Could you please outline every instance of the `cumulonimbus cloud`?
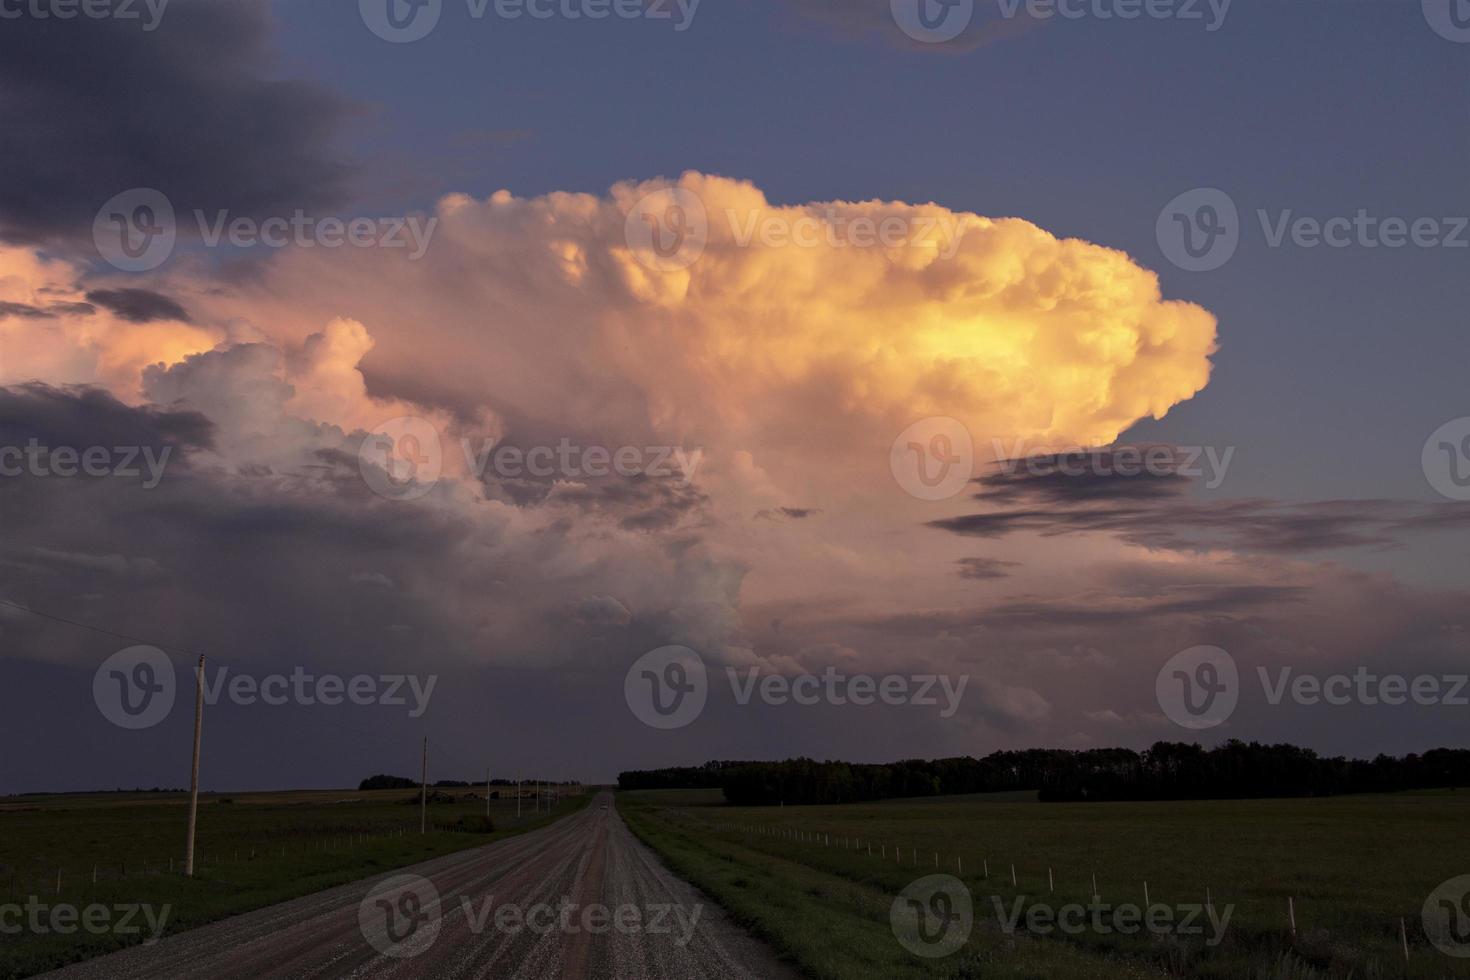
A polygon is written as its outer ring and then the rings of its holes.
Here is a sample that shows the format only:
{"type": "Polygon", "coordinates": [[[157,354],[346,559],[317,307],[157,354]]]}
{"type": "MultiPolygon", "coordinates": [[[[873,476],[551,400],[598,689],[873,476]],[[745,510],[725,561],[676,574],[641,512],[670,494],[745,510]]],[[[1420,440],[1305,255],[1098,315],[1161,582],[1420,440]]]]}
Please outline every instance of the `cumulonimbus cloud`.
{"type": "Polygon", "coordinates": [[[1195,304],[1162,298],[1157,277],[1120,251],[1054,235],[1020,218],[991,219],[941,207],[877,201],[776,205],[751,183],[689,172],[677,180],[619,183],[608,195],[558,194],[522,199],[502,190],[484,201],[451,194],[437,206],[438,227],[427,253],[416,263],[389,249],[292,251],[226,297],[201,300],[217,320],[248,320],[280,344],[299,344],[336,316],[364,323],[375,344],[361,364],[371,390],[469,415],[486,409],[512,422],[701,444],[729,459],[742,450],[793,493],[816,476],[815,458],[847,480],[843,461],[883,445],[917,417],[946,414],[962,421],[978,439],[1033,440],[1050,444],[1105,444],[1140,418],[1160,416],[1207,384],[1216,338],[1214,317],[1195,304]],[[675,191],[697,199],[707,219],[707,243],[692,265],[665,271],[627,231],[629,214],[650,196],[675,191]],[[896,222],[911,233],[898,247],[862,244],[823,232],[809,245],[772,238],[763,230],[811,228],[811,222],[846,229],[896,222]]]}
{"type": "MultiPolygon", "coordinates": [[[[217,277],[194,255],[154,277],[95,277],[17,247],[0,252],[0,299],[44,314],[0,318],[0,383],[96,384],[130,405],[198,413],[213,425],[210,446],[156,498],[214,534],[248,523],[297,528],[314,551],[286,562],[255,599],[289,609],[305,633],[311,604],[339,602],[319,582],[375,583],[402,606],[355,649],[380,649],[383,641],[530,664],[605,663],[609,648],[682,641],[725,663],[765,662],[776,669],[819,667],[832,615],[892,616],[906,608],[943,606],[1026,571],[1005,554],[978,565],[972,542],[921,527],[936,511],[896,486],[887,457],[895,436],[919,417],[951,416],[983,443],[1105,444],[1140,418],[1160,416],[1207,384],[1217,325],[1204,308],[1161,296],[1157,277],[1118,250],[1051,234],[1022,218],[988,218],[934,205],[881,201],[774,204],[752,183],[691,172],[675,180],[618,183],[608,194],[448,196],[436,204],[434,235],[421,259],[390,248],[286,248],[265,257],[247,279],[217,277]],[[552,478],[542,486],[498,486],[447,464],[448,485],[418,505],[379,501],[361,485],[353,455],[365,429],[397,415],[420,414],[440,429],[451,464],[460,438],[613,446],[675,446],[703,454],[694,481],[552,478]],[[699,253],[686,263],[666,263],[635,230],[640,206],[671,195],[696,203],[704,224],[699,253]],[[149,316],[86,299],[148,289],[149,316]],[[383,520],[396,530],[390,552],[381,543],[383,520]]],[[[211,608],[183,554],[135,539],[110,549],[158,567],[148,586],[175,606],[211,608]]],[[[841,631],[854,666],[896,661],[882,630],[841,631]]],[[[1008,705],[1044,705],[1018,673],[1008,705]]],[[[66,499],[53,497],[36,519],[64,527],[66,499]]],[[[936,667],[952,654],[944,643],[909,654],[936,667]]],[[[43,602],[66,593],[53,579],[43,602]]]]}
{"type": "MultiPolygon", "coordinates": [[[[770,670],[930,670],[986,677],[944,744],[969,752],[973,740],[1114,739],[1108,719],[1132,719],[1147,738],[1169,734],[1149,712],[1152,670],[1180,647],[1211,641],[1263,662],[1316,643],[1368,657],[1347,617],[1385,582],[1274,555],[1242,561],[1230,543],[1187,549],[1137,532],[1161,512],[1192,518],[1181,479],[1111,483],[987,478],[947,502],[917,501],[896,484],[888,464],[893,437],[920,416],[958,418],[981,446],[1099,445],[1198,392],[1208,381],[1216,321],[1198,305],[1162,298],[1156,276],[1117,250],[1055,236],[1019,218],[990,219],[933,205],[875,201],[777,205],[750,183],[692,173],[677,179],[619,184],[606,195],[447,197],[435,207],[436,234],[420,260],[390,249],[280,249],[244,279],[214,276],[195,256],[154,277],[95,277],[22,248],[0,248],[0,386],[29,386],[14,411],[42,417],[41,406],[191,420],[199,432],[154,491],[108,492],[102,482],[55,488],[24,480],[5,487],[14,538],[0,563],[0,592],[40,608],[68,608],[83,594],[100,621],[138,632],[165,620],[178,635],[222,639],[241,660],[271,645],[252,609],[269,608],[294,638],[335,658],[555,668],[562,680],[616,674],[646,648],[677,641],[725,664],[763,664],[770,670]],[[450,464],[460,437],[530,444],[675,445],[704,454],[694,479],[477,480],[461,464],[422,502],[385,501],[365,487],[354,456],[366,429],[400,414],[421,414],[442,432],[450,464]],[[643,201],[676,193],[698,202],[707,223],[700,255],[671,265],[628,227],[643,201]],[[894,223],[915,233],[897,244],[857,242],[855,231],[894,223]],[[1004,525],[977,541],[977,506],[1004,525]]],[[[1414,647],[1428,663],[1454,649],[1453,598],[1398,589],[1392,601],[1395,636],[1422,620],[1444,625],[1414,647]]],[[[37,658],[83,658],[30,622],[6,635],[37,658]]],[[[36,416],[15,437],[52,431],[36,416]]]]}

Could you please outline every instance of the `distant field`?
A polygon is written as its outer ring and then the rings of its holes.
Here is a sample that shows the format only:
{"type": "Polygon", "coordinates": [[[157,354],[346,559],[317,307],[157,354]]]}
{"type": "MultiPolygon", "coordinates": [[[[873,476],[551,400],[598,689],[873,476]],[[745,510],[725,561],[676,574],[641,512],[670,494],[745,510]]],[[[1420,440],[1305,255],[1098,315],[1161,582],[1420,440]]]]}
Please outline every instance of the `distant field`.
{"type": "Polygon", "coordinates": [[[826,807],[736,808],[722,806],[719,791],[620,792],[617,803],[635,831],[683,873],[815,978],[838,980],[918,977],[1087,979],[1116,977],[1265,978],[1470,977],[1470,960],[1450,958],[1428,942],[1420,922],[1425,900],[1443,880],[1470,872],[1470,791],[1301,800],[1162,803],[1056,804],[970,797],[826,807]],[[1094,873],[1102,902],[1144,905],[1144,881],[1152,904],[1178,909],[1210,900],[1218,916],[1232,915],[1213,948],[1197,937],[1104,934],[1093,928],[1066,935],[1028,930],[1025,914],[1010,932],[1001,925],[1018,909],[1089,904],[1094,873]],[[919,957],[899,944],[890,925],[890,908],[903,888],[937,871],[958,876],[973,897],[974,927],[962,949],[940,958],[919,957]],[[1402,917],[1410,950],[1406,963],[1399,926],[1402,917]],[[1296,914],[1297,934],[1289,927],[1288,898],[1296,914]]]}
{"type": "MultiPolygon", "coordinates": [[[[170,933],[447,853],[484,844],[545,824],[586,804],[587,795],[564,798],[552,813],[535,813],[529,791],[521,803],[522,816],[517,820],[514,791],[500,788],[502,799],[491,801],[494,833],[483,833],[484,790],[440,789],[456,800],[429,805],[430,833],[420,836],[417,791],[311,791],[202,796],[195,880],[180,875],[187,821],[186,794],[101,794],[0,798],[0,905],[25,902],[32,896],[49,905],[171,905],[166,931],[170,933]]],[[[28,928],[17,935],[0,935],[0,980],[23,977],[139,941],[143,936],[37,934],[28,928]]]]}

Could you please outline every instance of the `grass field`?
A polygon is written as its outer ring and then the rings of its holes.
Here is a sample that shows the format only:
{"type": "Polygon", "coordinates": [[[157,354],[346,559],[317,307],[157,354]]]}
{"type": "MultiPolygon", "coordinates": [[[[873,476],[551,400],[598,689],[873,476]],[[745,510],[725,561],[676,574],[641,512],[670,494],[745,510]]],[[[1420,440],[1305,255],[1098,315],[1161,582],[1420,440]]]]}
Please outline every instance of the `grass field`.
{"type": "Polygon", "coordinates": [[[1470,978],[1470,960],[1450,958],[1430,943],[1420,922],[1424,902],[1442,881],[1470,871],[1470,792],[1447,792],[1302,800],[1116,804],[1042,804],[1021,799],[950,798],[829,807],[735,808],[722,805],[718,791],[619,793],[618,805],[636,833],[686,876],[810,975],[825,980],[922,977],[1088,979],[1118,977],[1266,978],[1470,978]],[[903,948],[889,921],[895,898],[910,884],[937,871],[957,876],[973,897],[973,926],[964,945],[950,955],[930,959],[903,948]],[[1180,924],[1189,906],[1210,903],[1224,928],[1215,930],[1203,910],[1195,918],[1204,935],[1119,934],[1090,927],[1062,934],[1043,916],[1031,930],[1025,913],[1011,926],[1015,911],[1090,904],[1095,874],[1102,904],[1146,904],[1167,906],[1180,924]],[[1400,920],[1410,949],[1405,958],[1400,920]]]}
{"type": "MultiPolygon", "coordinates": [[[[52,908],[144,904],[169,910],[164,932],[171,933],[454,851],[477,846],[545,824],[586,804],[589,795],[565,796],[552,811],[535,812],[529,794],[522,802],[519,820],[513,790],[500,789],[502,799],[492,801],[493,832],[485,832],[483,790],[440,790],[456,798],[429,806],[430,833],[420,836],[416,791],[313,791],[201,797],[196,877],[187,880],[180,872],[187,817],[185,794],[109,794],[0,798],[0,907],[36,899],[52,908]]],[[[27,927],[18,933],[0,934],[0,979],[24,977],[146,939],[146,935],[95,934],[79,928],[68,936],[27,927]]],[[[146,918],[135,921],[148,932],[146,918]]]]}

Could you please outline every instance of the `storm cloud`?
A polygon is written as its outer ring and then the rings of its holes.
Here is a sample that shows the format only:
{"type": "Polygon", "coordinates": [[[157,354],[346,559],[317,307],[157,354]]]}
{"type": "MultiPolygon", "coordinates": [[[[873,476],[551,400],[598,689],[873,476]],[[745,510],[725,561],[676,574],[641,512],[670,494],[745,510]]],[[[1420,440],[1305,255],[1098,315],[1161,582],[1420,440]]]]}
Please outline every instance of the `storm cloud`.
{"type": "Polygon", "coordinates": [[[128,189],[146,187],[162,191],[180,213],[196,208],[252,217],[290,213],[296,207],[328,207],[345,199],[353,169],[334,146],[337,135],[354,110],[345,100],[315,83],[276,78],[271,53],[271,14],[267,0],[172,0],[155,28],[146,32],[136,20],[91,17],[6,19],[0,34],[0,128],[10,135],[0,147],[0,241],[40,244],[77,241],[89,237],[94,216],[107,200],[128,189]]]}

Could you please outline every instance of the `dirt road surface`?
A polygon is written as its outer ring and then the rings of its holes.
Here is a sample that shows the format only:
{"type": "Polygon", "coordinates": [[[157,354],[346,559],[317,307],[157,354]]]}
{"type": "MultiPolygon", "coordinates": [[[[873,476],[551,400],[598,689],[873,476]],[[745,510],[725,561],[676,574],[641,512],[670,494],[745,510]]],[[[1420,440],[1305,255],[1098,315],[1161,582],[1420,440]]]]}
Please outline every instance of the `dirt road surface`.
{"type": "Polygon", "coordinates": [[[738,928],[696,890],[672,874],[628,829],[605,793],[585,809],[541,830],[246,914],[45,975],[60,980],[159,980],[163,978],[411,978],[551,980],[796,980],[797,974],[738,928]]]}

